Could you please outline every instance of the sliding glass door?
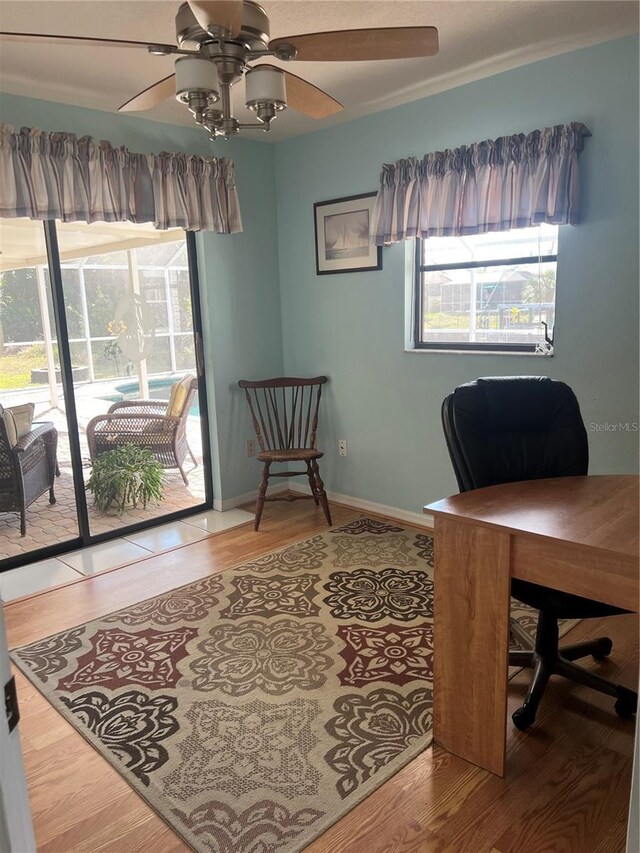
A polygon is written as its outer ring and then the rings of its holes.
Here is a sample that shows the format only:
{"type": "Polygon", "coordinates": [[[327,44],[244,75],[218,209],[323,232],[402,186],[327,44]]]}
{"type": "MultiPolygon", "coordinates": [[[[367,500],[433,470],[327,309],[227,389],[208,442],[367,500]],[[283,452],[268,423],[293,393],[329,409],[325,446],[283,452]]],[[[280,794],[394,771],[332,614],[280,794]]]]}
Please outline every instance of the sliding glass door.
{"type": "Polygon", "coordinates": [[[68,449],[67,408],[62,380],[53,304],[53,296],[42,223],[24,219],[0,220],[0,405],[2,409],[0,428],[0,562],[13,565],[32,559],[33,553],[54,544],[71,547],[78,543],[80,535],[73,476],[68,449]],[[17,432],[30,433],[40,429],[41,436],[23,450],[17,432]],[[52,439],[56,446],[58,470],[52,472],[46,458],[52,439]],[[53,496],[46,486],[53,483],[53,496]]]}
{"type": "MultiPolygon", "coordinates": [[[[59,476],[56,483],[65,487],[63,513],[67,529],[72,517],[75,525],[70,545],[105,540],[124,530],[144,528],[212,505],[196,261],[193,235],[180,230],[158,231],[151,226],[126,223],[43,223],[2,220],[2,269],[7,270],[4,246],[39,234],[40,252],[24,253],[24,265],[10,273],[13,278],[21,276],[35,293],[47,292],[37,302],[29,301],[34,317],[33,330],[18,329],[6,306],[7,298],[0,295],[0,382],[0,402],[7,407],[29,395],[51,416],[57,430],[59,476]],[[150,483],[134,500],[135,484],[150,483]],[[28,374],[28,361],[38,358],[38,365],[28,374]]],[[[0,507],[0,554],[6,568],[20,563],[18,552],[7,548],[15,520],[0,507]]],[[[27,530],[19,554],[38,550],[42,544],[27,530]]],[[[0,294],[18,287],[4,271],[0,294]]],[[[27,513],[46,512],[44,497],[37,499],[27,513]]],[[[58,552],[65,539],[59,535],[48,543],[58,552]]]]}

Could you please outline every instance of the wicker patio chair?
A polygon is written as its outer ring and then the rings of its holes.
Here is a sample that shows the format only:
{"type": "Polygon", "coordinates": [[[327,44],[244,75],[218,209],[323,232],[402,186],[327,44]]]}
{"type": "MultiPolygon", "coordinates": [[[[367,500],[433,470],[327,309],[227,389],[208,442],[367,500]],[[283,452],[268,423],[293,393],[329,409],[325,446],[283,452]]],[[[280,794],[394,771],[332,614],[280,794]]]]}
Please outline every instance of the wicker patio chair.
{"type": "Polygon", "coordinates": [[[168,404],[166,400],[134,400],[115,403],[110,407],[107,414],[94,417],[87,425],[86,434],[91,460],[95,460],[99,455],[121,446],[132,444],[149,449],[157,460],[165,469],[178,468],[185,484],[189,482],[183,468],[187,453],[196,467],[197,461],[188,444],[186,432],[187,420],[198,385],[196,377],[184,377],[190,379],[185,399],[179,415],[167,415],[168,404]]]}
{"type": "Polygon", "coordinates": [[[0,404],[0,512],[19,512],[21,537],[26,535],[26,511],[31,504],[48,490],[50,504],[55,504],[54,483],[57,472],[57,431],[52,422],[34,423],[30,431],[23,436],[12,447],[9,441],[4,419],[4,408],[0,404]]]}

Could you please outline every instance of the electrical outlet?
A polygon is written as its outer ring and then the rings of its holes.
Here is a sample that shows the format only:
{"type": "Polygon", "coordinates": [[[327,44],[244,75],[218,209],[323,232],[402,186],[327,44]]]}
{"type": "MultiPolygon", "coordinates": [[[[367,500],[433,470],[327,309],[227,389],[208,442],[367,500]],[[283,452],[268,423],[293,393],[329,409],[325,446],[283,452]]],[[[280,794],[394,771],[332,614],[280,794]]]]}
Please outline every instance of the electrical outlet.
{"type": "Polygon", "coordinates": [[[348,456],[347,455],[347,441],[345,440],[339,440],[338,443],[338,448],[339,456],[344,457],[348,456]]]}
{"type": "Polygon", "coordinates": [[[253,457],[255,454],[255,441],[251,439],[246,441],[246,457],[253,457]]]}

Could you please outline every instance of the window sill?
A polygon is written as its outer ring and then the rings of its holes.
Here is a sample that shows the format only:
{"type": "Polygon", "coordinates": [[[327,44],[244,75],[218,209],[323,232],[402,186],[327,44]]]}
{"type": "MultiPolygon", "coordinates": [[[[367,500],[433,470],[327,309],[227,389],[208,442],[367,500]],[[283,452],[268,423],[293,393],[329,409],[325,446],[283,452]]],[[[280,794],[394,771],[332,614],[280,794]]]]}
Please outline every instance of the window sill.
{"type": "Polygon", "coordinates": [[[403,352],[411,353],[450,355],[481,356],[486,356],[515,357],[519,358],[524,357],[530,357],[538,359],[545,359],[552,358],[554,354],[544,354],[532,352],[481,350],[464,350],[448,349],[411,348],[405,347],[403,352]]]}

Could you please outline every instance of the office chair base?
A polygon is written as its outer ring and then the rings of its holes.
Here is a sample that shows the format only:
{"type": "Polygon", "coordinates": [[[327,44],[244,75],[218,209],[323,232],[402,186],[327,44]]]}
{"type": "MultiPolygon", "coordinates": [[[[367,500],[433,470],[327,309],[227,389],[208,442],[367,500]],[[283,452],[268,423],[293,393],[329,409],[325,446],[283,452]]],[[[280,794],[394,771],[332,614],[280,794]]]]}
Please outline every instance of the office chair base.
{"type": "Polygon", "coordinates": [[[528,729],[535,721],[538,708],[551,674],[556,674],[616,698],[614,709],[619,716],[628,719],[637,712],[637,693],[577,665],[573,661],[590,655],[597,661],[604,661],[612,651],[613,644],[610,638],[605,637],[573,644],[559,648],[557,620],[541,612],[538,626],[538,630],[534,649],[532,638],[516,623],[512,623],[511,632],[521,645],[528,645],[527,649],[510,651],[508,663],[512,666],[528,667],[534,670],[525,701],[512,715],[513,724],[521,731],[528,729]]]}
{"type": "MultiPolygon", "coordinates": [[[[562,671],[562,665],[555,672],[555,673],[582,683],[605,694],[617,697],[614,707],[616,714],[623,719],[632,719],[637,711],[638,697],[636,693],[621,685],[617,685],[579,667],[574,668],[580,672],[593,677],[586,681],[573,677],[562,671]],[[593,683],[597,679],[598,683],[593,683]]],[[[542,671],[536,680],[535,672],[529,692],[534,694],[531,699],[527,698],[522,706],[513,713],[512,720],[515,726],[521,731],[527,730],[535,721],[539,703],[551,673],[542,671]]]]}

